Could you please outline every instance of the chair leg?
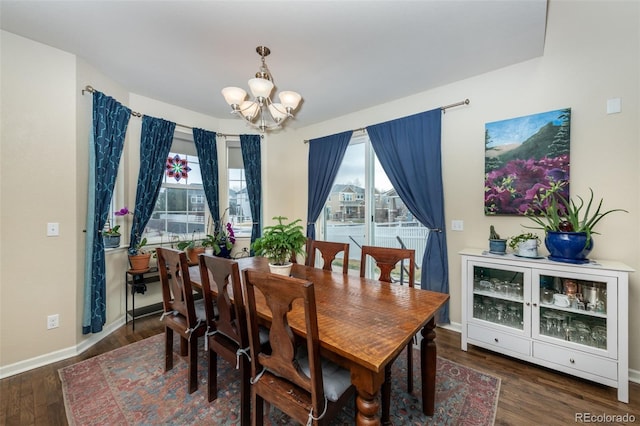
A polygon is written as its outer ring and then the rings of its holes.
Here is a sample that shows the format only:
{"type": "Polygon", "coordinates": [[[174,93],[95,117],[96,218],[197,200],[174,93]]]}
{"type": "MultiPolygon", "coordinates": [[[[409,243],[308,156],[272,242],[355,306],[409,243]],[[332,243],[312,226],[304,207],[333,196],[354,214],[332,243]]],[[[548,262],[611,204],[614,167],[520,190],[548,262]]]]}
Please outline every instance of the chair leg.
{"type": "Polygon", "coordinates": [[[252,390],[251,393],[251,397],[252,401],[251,406],[253,407],[252,418],[252,426],[263,426],[264,406],[264,401],[256,392],[252,390]]]}
{"type": "Polygon", "coordinates": [[[173,331],[170,327],[165,327],[165,373],[173,368],[173,331]]]}
{"type": "Polygon", "coordinates": [[[211,349],[211,344],[209,344],[208,359],[208,401],[211,402],[217,399],[217,391],[218,393],[217,384],[217,353],[211,349]]]}
{"type": "Polygon", "coordinates": [[[250,374],[250,364],[248,360],[245,356],[241,356],[240,369],[240,381],[241,379],[240,388],[240,417],[242,426],[247,426],[250,424],[251,408],[251,403],[250,374]]]}
{"type": "Polygon", "coordinates": [[[391,364],[388,364],[385,368],[385,380],[382,386],[381,391],[381,403],[382,407],[381,424],[386,425],[390,425],[390,413],[391,391],[391,364]]]}
{"type": "Polygon", "coordinates": [[[197,347],[198,339],[194,337],[188,341],[188,377],[189,375],[188,384],[189,389],[188,393],[190,394],[196,391],[198,387],[197,366],[197,347]]]}
{"type": "Polygon", "coordinates": [[[413,391],[413,355],[412,357],[413,349],[413,340],[412,340],[407,347],[407,373],[408,371],[407,384],[408,392],[410,395],[413,391]]]}
{"type": "Polygon", "coordinates": [[[181,336],[180,341],[180,355],[183,356],[183,357],[188,355],[188,340],[185,338],[181,336]]]}

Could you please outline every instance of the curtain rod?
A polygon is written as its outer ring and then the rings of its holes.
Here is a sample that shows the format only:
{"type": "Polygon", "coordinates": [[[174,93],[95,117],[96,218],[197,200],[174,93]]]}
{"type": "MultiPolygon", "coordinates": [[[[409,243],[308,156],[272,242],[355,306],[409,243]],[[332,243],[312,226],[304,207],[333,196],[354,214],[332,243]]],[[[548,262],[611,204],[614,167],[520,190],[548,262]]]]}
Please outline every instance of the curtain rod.
{"type": "MultiPolygon", "coordinates": [[[[92,86],[88,85],[82,90],[82,96],[87,92],[92,93],[97,92],[92,86]]],[[[216,137],[240,137],[240,134],[231,134],[217,133],[216,131],[216,137]]],[[[178,126],[189,130],[193,130],[193,127],[177,123],[174,123],[178,126]]],[[[131,115],[141,118],[143,114],[135,111],[131,111],[131,115]]],[[[262,139],[265,137],[261,133],[260,138],[262,139]]]]}
{"type": "MultiPolygon", "coordinates": [[[[470,101],[467,97],[465,100],[458,102],[446,105],[439,108],[443,113],[446,113],[446,109],[459,106],[466,105],[470,104],[470,101]]],[[[366,132],[366,127],[355,129],[354,128],[353,132],[366,132]]],[[[306,144],[309,143],[309,140],[302,141],[306,144]]]]}

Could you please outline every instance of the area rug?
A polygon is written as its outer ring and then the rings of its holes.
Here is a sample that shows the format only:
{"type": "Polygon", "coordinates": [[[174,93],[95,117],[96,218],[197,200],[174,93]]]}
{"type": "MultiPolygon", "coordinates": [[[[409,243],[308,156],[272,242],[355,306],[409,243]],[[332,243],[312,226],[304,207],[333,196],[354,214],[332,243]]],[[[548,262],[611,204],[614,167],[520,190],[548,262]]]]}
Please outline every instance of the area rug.
{"type": "MultiPolygon", "coordinates": [[[[209,404],[207,397],[206,376],[206,359],[202,346],[199,355],[199,389],[190,396],[187,392],[187,365],[185,360],[174,353],[174,369],[164,373],[164,335],[160,334],[72,365],[59,370],[69,425],[221,425],[226,426],[239,425],[239,373],[222,359],[218,363],[218,399],[209,404]]],[[[421,413],[419,369],[414,365],[414,391],[411,395],[406,392],[406,356],[401,356],[394,362],[391,413],[393,425],[490,425],[494,423],[500,387],[500,379],[439,357],[437,361],[435,414],[430,417],[421,413]]],[[[296,424],[273,406],[264,425],[291,425],[296,424]]],[[[353,425],[355,404],[351,403],[333,420],[332,425],[353,425]]],[[[420,359],[416,350],[414,360],[420,359]]],[[[176,340],[174,349],[179,348],[176,340]]]]}

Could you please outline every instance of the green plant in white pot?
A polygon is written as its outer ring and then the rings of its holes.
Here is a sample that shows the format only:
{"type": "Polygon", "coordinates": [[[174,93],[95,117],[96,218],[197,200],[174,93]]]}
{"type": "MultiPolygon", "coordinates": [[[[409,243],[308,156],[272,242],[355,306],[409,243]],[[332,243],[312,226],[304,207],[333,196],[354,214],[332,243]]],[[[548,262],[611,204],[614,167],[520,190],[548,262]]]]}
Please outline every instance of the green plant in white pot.
{"type": "Polygon", "coordinates": [[[272,218],[278,222],[276,225],[268,226],[264,227],[263,232],[261,237],[257,238],[251,246],[256,255],[267,257],[269,261],[271,272],[283,275],[289,275],[292,266],[291,257],[302,253],[306,242],[306,237],[303,233],[303,227],[299,224],[302,220],[298,219],[289,223],[283,223],[288,218],[281,216],[272,218]]]}
{"type": "Polygon", "coordinates": [[[523,232],[520,234],[509,238],[508,246],[514,251],[517,256],[534,258],[538,256],[538,246],[540,245],[540,241],[539,236],[533,233],[529,232],[523,232]]]}

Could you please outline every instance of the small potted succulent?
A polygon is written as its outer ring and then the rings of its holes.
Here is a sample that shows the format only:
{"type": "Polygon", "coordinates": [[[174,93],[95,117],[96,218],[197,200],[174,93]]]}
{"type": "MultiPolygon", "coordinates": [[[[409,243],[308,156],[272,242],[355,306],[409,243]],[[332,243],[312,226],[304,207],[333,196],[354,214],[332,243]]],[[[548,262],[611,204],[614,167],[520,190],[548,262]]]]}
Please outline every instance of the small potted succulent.
{"type": "Polygon", "coordinates": [[[529,257],[534,258],[538,257],[538,246],[540,245],[540,241],[539,236],[535,234],[530,232],[523,232],[515,236],[509,238],[508,246],[514,251],[517,256],[524,257],[529,257]]]}
{"type": "Polygon", "coordinates": [[[588,262],[587,256],[593,248],[593,234],[598,234],[593,229],[600,220],[607,215],[614,212],[628,212],[622,209],[615,209],[602,211],[602,198],[592,211],[594,194],[590,187],[590,196],[586,204],[582,197],[577,196],[577,202],[573,199],[567,199],[560,194],[557,189],[546,192],[537,197],[531,210],[527,212],[527,217],[539,226],[524,226],[530,229],[541,229],[545,231],[545,245],[550,253],[549,259],[563,262],[580,264],[588,262]]]}
{"type": "Polygon", "coordinates": [[[301,254],[306,243],[306,237],[303,233],[303,227],[299,224],[302,220],[298,219],[289,223],[282,223],[288,218],[280,216],[272,218],[278,222],[276,225],[264,227],[262,236],[256,239],[252,245],[255,255],[269,257],[270,272],[289,276],[292,265],[291,258],[297,254],[301,254]]]}
{"type": "Polygon", "coordinates": [[[502,255],[506,253],[506,248],[507,240],[499,237],[500,236],[496,231],[493,225],[490,226],[489,247],[489,253],[495,254],[502,255]]]}

